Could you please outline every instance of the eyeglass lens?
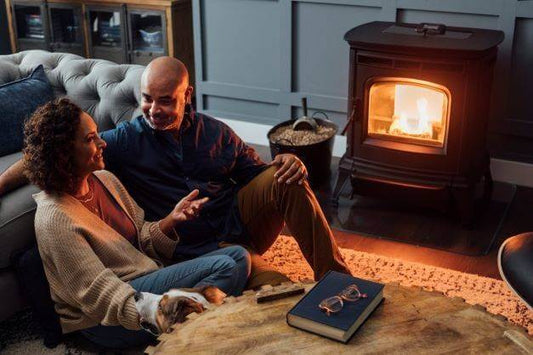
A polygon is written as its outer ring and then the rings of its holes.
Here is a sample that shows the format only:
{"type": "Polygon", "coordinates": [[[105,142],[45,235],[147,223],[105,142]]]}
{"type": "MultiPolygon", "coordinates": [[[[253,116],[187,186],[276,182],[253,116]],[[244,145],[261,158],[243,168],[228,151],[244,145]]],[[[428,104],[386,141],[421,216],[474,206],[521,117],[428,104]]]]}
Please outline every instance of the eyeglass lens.
{"type": "Polygon", "coordinates": [[[319,305],[319,309],[320,307],[322,310],[326,311],[327,315],[338,312],[342,309],[344,304],[342,299],[338,296],[335,296],[324,299],[319,305]]]}
{"type": "Polygon", "coordinates": [[[350,302],[354,302],[362,298],[366,298],[368,294],[362,294],[358,289],[357,285],[353,284],[343,290],[336,296],[329,297],[325,299],[319,304],[319,308],[327,313],[328,317],[332,313],[338,312],[343,308],[344,304],[343,300],[350,302]]]}
{"type": "Polygon", "coordinates": [[[349,286],[339,293],[339,296],[343,299],[347,301],[356,301],[361,298],[366,298],[367,296],[366,294],[362,294],[359,290],[357,286],[357,285],[354,284],[349,286]]]}

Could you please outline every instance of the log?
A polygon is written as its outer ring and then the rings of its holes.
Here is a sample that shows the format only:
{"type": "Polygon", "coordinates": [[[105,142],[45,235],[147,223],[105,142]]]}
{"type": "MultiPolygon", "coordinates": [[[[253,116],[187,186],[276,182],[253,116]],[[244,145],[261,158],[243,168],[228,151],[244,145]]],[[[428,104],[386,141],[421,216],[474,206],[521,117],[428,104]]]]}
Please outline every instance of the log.
{"type": "MultiPolygon", "coordinates": [[[[524,330],[477,307],[472,306],[457,298],[449,298],[437,292],[428,292],[418,289],[387,284],[384,290],[385,299],[346,345],[287,326],[285,315],[302,296],[295,296],[264,303],[257,303],[255,293],[239,297],[233,302],[222,305],[178,326],[155,346],[147,348],[146,352],[150,354],[177,354],[214,353],[218,354],[259,353],[283,354],[287,353],[312,354],[362,354],[373,353],[396,354],[426,354],[475,353],[520,354],[528,347],[524,345],[531,340],[524,330]]],[[[313,285],[307,284],[306,289],[310,289],[313,285]]]]}

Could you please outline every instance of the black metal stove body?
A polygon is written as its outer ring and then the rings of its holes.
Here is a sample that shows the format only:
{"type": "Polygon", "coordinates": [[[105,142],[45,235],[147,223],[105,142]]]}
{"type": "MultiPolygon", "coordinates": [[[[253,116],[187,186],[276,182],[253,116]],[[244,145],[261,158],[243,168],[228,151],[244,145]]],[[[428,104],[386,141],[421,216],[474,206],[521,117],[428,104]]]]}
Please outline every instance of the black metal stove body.
{"type": "Polygon", "coordinates": [[[490,162],[486,147],[486,134],[488,121],[493,70],[498,45],[503,39],[503,31],[463,28],[447,28],[443,25],[421,24],[397,24],[389,22],[372,22],[355,28],[346,33],[345,39],[350,45],[350,75],[348,101],[349,120],[345,131],[347,135],[347,149],[339,164],[339,176],[333,193],[336,199],[349,177],[355,194],[389,197],[394,196],[441,202],[451,196],[457,202],[465,221],[470,218],[476,187],[481,181],[485,181],[485,194],[489,196],[491,187],[490,162]]]}

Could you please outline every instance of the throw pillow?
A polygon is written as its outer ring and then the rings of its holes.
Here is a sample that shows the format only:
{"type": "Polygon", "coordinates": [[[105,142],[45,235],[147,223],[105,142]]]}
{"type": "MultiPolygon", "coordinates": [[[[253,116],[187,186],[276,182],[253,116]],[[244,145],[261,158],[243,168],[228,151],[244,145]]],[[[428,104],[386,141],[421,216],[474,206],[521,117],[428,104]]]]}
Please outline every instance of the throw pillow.
{"type": "Polygon", "coordinates": [[[38,107],[53,99],[53,90],[45,74],[43,66],[39,65],[28,77],[2,85],[0,87],[0,127],[2,127],[0,134],[0,156],[2,156],[20,151],[23,145],[23,128],[24,120],[30,116],[38,107]]]}

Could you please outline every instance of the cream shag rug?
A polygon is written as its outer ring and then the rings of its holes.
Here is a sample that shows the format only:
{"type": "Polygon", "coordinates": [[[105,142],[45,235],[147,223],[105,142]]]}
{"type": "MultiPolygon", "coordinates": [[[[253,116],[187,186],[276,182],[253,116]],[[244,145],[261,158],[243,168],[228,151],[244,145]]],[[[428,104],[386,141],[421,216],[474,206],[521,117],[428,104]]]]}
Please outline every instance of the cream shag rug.
{"type": "MultiPolygon", "coordinates": [[[[529,334],[533,336],[533,313],[506,285],[503,281],[485,277],[417,263],[404,261],[374,254],[341,248],[341,252],[347,264],[354,275],[358,277],[384,283],[396,282],[403,286],[414,286],[430,291],[438,291],[449,297],[460,297],[470,304],[483,306],[488,312],[503,316],[510,321],[527,329],[529,334]]],[[[271,264],[294,281],[301,281],[307,279],[312,279],[313,275],[311,270],[300,251],[298,245],[292,237],[280,236],[275,243],[263,256],[271,264]]]]}

